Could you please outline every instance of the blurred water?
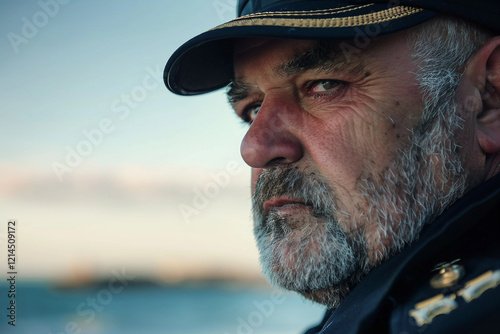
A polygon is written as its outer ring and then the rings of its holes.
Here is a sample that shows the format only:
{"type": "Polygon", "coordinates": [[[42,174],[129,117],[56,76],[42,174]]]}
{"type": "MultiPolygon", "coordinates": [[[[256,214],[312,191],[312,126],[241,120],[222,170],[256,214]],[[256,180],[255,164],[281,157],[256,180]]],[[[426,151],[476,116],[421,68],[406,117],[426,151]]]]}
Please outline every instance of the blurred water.
{"type": "Polygon", "coordinates": [[[17,287],[16,312],[16,327],[7,324],[8,290],[7,285],[0,285],[0,304],[1,314],[0,333],[45,334],[161,334],[167,333],[204,334],[260,334],[301,333],[308,327],[319,322],[323,313],[323,308],[306,301],[295,295],[279,293],[266,288],[215,285],[199,286],[128,286],[119,291],[111,292],[106,285],[75,289],[55,289],[46,283],[27,283],[19,282],[17,287]]]}

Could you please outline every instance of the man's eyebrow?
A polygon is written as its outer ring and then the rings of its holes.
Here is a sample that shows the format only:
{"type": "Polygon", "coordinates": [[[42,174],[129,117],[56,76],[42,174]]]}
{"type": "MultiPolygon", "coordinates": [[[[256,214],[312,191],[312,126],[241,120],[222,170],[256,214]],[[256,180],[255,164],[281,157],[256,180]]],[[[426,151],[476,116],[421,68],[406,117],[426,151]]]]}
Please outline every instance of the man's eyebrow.
{"type": "Polygon", "coordinates": [[[355,55],[347,58],[342,50],[334,45],[331,41],[325,40],[319,41],[306,51],[300,54],[295,55],[291,60],[273,69],[275,75],[282,77],[286,77],[310,70],[318,69],[318,72],[336,70],[334,69],[351,71],[361,67],[360,59],[355,55]]]}
{"type": "Polygon", "coordinates": [[[242,81],[237,78],[236,78],[232,80],[228,86],[227,93],[229,103],[233,106],[235,103],[244,99],[249,95],[249,85],[246,83],[242,81]]]}
{"type": "MultiPolygon", "coordinates": [[[[335,47],[328,39],[323,41],[319,41],[306,51],[295,55],[292,59],[287,62],[277,66],[273,70],[275,76],[282,77],[289,77],[306,71],[315,69],[319,72],[323,72],[335,70],[339,70],[356,73],[362,71],[363,67],[360,58],[356,55],[350,55],[349,59],[344,54],[339,47],[335,47]]],[[[239,78],[234,78],[228,86],[227,95],[231,106],[249,96],[250,85],[239,78]]]]}

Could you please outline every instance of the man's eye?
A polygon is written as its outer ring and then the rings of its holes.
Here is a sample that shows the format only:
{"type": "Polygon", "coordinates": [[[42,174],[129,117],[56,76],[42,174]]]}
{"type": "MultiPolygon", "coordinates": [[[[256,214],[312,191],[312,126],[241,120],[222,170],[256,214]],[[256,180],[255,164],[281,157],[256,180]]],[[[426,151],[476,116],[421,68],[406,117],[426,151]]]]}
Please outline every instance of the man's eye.
{"type": "Polygon", "coordinates": [[[251,104],[244,109],[242,115],[243,120],[248,123],[251,124],[257,115],[258,112],[261,106],[260,104],[251,104]]]}
{"type": "Polygon", "coordinates": [[[309,94],[315,95],[316,94],[324,95],[326,93],[334,93],[340,90],[345,86],[345,82],[337,80],[333,80],[327,79],[329,80],[319,80],[312,82],[310,86],[309,87],[309,94]]]}

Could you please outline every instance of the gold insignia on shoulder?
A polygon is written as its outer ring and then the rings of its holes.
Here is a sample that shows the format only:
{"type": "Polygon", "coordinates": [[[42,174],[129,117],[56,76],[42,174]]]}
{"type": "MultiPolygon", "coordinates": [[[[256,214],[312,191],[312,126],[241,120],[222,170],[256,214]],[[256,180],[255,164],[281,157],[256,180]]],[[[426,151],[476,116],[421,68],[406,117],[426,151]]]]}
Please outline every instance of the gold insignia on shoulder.
{"type": "Polygon", "coordinates": [[[431,323],[434,318],[439,315],[444,314],[448,314],[458,306],[455,300],[456,296],[454,294],[446,297],[442,294],[423,301],[415,305],[414,309],[410,310],[409,315],[414,318],[416,322],[419,327],[431,323]]]}
{"type": "Polygon", "coordinates": [[[477,298],[485,292],[486,290],[497,287],[500,283],[500,270],[493,271],[491,270],[469,281],[465,285],[465,287],[458,292],[458,295],[462,297],[467,303],[477,298]]]}
{"type": "Polygon", "coordinates": [[[442,263],[436,266],[434,270],[439,272],[431,278],[430,283],[432,287],[437,289],[441,289],[453,286],[458,283],[459,280],[463,277],[465,273],[464,269],[462,265],[456,264],[459,260],[459,259],[449,263],[442,263]]]}

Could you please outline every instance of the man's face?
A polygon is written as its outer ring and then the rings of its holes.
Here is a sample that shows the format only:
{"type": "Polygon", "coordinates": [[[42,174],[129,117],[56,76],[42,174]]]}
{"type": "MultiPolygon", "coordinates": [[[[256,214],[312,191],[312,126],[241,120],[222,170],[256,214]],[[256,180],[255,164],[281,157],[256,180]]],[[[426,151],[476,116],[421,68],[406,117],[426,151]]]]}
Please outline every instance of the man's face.
{"type": "Polygon", "coordinates": [[[442,172],[445,163],[461,164],[456,155],[444,157],[435,153],[443,149],[433,147],[435,140],[451,146],[450,131],[441,129],[437,123],[430,142],[422,129],[430,127],[420,123],[423,107],[422,97],[415,77],[417,67],[413,64],[405,35],[401,33],[379,38],[358,55],[346,57],[336,44],[280,39],[263,39],[241,40],[235,48],[235,81],[229,93],[236,113],[251,124],[241,146],[242,157],[252,168],[252,185],[255,231],[265,274],[273,283],[301,293],[307,297],[334,308],[353,285],[372,268],[416,237],[426,217],[437,214],[443,205],[442,200],[456,182],[442,172]],[[430,146],[422,153],[423,146],[430,146]]]}

